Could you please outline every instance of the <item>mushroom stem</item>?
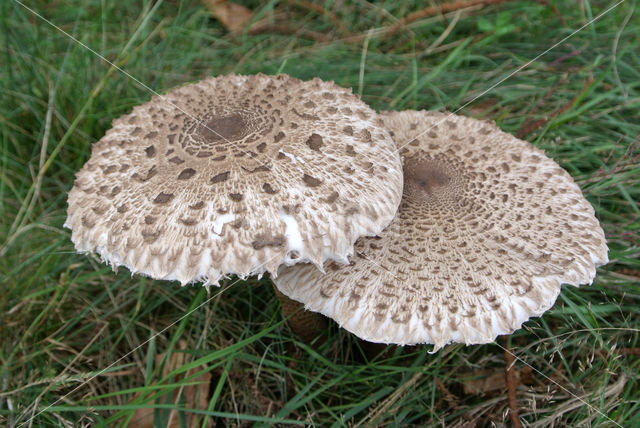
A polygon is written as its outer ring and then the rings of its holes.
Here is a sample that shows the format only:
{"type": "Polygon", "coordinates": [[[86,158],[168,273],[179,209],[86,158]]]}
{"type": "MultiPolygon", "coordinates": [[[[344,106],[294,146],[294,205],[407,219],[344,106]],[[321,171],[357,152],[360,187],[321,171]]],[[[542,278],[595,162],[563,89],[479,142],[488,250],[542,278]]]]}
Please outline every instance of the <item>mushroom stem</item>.
{"type": "Polygon", "coordinates": [[[380,356],[382,358],[391,357],[392,348],[388,344],[382,343],[370,342],[360,338],[358,338],[358,343],[368,361],[380,356]],[[380,354],[385,353],[384,356],[380,354]]]}
{"type": "Polygon", "coordinates": [[[318,337],[317,344],[325,340],[322,334],[327,329],[327,320],[322,314],[304,309],[304,305],[297,301],[291,299],[279,291],[274,284],[273,288],[277,297],[281,301],[282,314],[286,319],[292,331],[304,342],[310,344],[318,337]]]}

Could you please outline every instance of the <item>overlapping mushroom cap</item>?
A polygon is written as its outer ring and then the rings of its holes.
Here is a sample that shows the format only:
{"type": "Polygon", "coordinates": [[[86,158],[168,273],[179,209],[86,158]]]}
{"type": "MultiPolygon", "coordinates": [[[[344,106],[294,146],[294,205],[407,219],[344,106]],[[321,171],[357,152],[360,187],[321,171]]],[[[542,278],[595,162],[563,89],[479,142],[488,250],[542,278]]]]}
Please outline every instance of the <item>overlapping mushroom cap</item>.
{"type": "Polygon", "coordinates": [[[72,239],[78,251],[97,251],[106,261],[158,279],[215,283],[224,275],[235,274],[243,277],[268,271],[275,274],[279,265],[310,261],[320,266],[328,259],[346,261],[358,236],[377,234],[392,220],[401,198],[402,179],[401,162],[395,146],[381,119],[351,91],[317,79],[305,82],[288,76],[250,76],[228,75],[184,86],[134,108],[132,113],[116,119],[104,137],[93,145],[91,158],[77,174],[75,184],[69,194],[66,226],[72,229],[72,239]]]}
{"type": "Polygon", "coordinates": [[[330,262],[325,265],[326,275],[309,266],[301,265],[282,269],[275,283],[284,294],[305,304],[307,309],[320,312],[334,319],[346,329],[369,341],[402,344],[432,343],[439,347],[451,342],[471,344],[492,342],[497,335],[512,332],[531,316],[539,316],[553,305],[563,283],[576,285],[593,282],[596,267],[608,261],[604,235],[592,208],[567,172],[532,145],[501,131],[492,123],[443,113],[406,111],[383,114],[385,123],[397,142],[404,160],[404,194],[397,216],[389,227],[377,237],[359,239],[349,267],[330,262]]]}

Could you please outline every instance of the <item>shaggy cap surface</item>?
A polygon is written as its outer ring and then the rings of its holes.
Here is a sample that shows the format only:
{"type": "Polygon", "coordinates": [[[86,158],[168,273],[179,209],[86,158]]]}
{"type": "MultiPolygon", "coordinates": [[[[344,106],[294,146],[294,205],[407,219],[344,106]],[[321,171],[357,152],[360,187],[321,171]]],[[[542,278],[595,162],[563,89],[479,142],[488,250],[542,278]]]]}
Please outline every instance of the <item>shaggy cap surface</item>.
{"type": "Polygon", "coordinates": [[[241,277],[269,272],[276,276],[279,265],[310,262],[321,268],[325,260],[347,261],[357,237],[378,234],[393,218],[402,194],[402,174],[400,156],[381,119],[351,91],[318,79],[303,81],[284,75],[230,75],[205,80],[179,88],[134,108],[132,112],[115,120],[106,135],[93,145],[91,157],[79,172],[68,198],[68,215],[65,226],[72,229],[72,241],[79,252],[96,252],[114,266],[123,265],[132,271],[158,279],[212,283],[232,273],[241,277]]]}
{"type": "Polygon", "coordinates": [[[492,342],[497,335],[511,333],[532,316],[539,316],[554,304],[563,283],[578,285],[592,282],[598,266],[608,262],[605,237],[592,208],[568,173],[532,145],[500,130],[492,123],[445,113],[407,111],[382,114],[385,123],[397,142],[404,160],[404,194],[397,216],[388,228],[376,237],[359,239],[349,267],[330,262],[325,265],[326,276],[311,266],[300,265],[282,269],[275,283],[289,297],[304,303],[307,309],[320,312],[336,320],[341,326],[367,341],[400,344],[432,343],[438,348],[451,342],[474,344],[492,342]]]}

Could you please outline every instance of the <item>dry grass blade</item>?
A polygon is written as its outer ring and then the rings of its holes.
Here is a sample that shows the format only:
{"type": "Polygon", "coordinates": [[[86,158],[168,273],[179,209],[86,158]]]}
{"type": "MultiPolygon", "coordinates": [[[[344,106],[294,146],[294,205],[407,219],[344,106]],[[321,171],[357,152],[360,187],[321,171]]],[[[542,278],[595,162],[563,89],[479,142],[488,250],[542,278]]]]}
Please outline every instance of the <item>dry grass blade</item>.
{"type": "Polygon", "coordinates": [[[354,427],[358,427],[364,425],[369,425],[375,422],[381,417],[389,411],[394,404],[406,394],[407,394],[412,387],[425,375],[421,372],[418,372],[405,382],[398,388],[394,392],[371,411],[369,413],[367,417],[355,424],[354,427]]]}
{"type": "MultiPolygon", "coordinates": [[[[184,426],[193,428],[202,426],[204,416],[192,413],[181,414],[176,410],[171,410],[166,414],[159,415],[152,405],[168,400],[163,396],[147,402],[149,408],[136,409],[130,421],[133,426],[144,428],[158,426],[164,421],[168,421],[165,427],[176,428],[184,426]],[[157,416],[161,416],[158,421],[157,416]]],[[[182,407],[188,409],[207,410],[210,396],[209,391],[212,376],[209,371],[189,380],[188,384],[182,388],[173,390],[168,401],[175,403],[180,402],[182,407]]],[[[180,340],[176,351],[172,352],[162,369],[162,378],[167,378],[169,374],[182,366],[186,363],[186,353],[180,352],[187,349],[187,341],[180,340]]],[[[205,366],[199,366],[188,370],[182,377],[188,378],[193,376],[200,371],[205,370],[205,366]]],[[[160,353],[155,356],[156,368],[166,359],[166,353],[160,353]]],[[[161,384],[176,383],[180,380],[174,375],[161,384]]],[[[138,403],[142,393],[137,393],[131,401],[138,403]]],[[[205,426],[212,426],[214,421],[210,420],[205,426]]]]}
{"type": "Polygon", "coordinates": [[[509,408],[509,414],[513,427],[518,428],[522,427],[522,424],[519,418],[519,413],[516,392],[517,383],[518,381],[515,372],[515,358],[510,349],[509,340],[509,336],[503,336],[504,348],[505,368],[505,381],[507,388],[507,393],[509,408]]]}
{"type": "MultiPolygon", "coordinates": [[[[546,417],[533,422],[529,426],[533,428],[554,426],[563,416],[575,410],[584,406],[584,402],[593,398],[602,399],[614,398],[619,396],[623,391],[628,379],[625,374],[620,374],[616,382],[608,386],[602,391],[595,391],[584,394],[578,397],[570,397],[562,403],[554,407],[545,409],[545,412],[552,412],[552,414],[546,417]]],[[[614,405],[616,403],[608,403],[614,405]]]]}

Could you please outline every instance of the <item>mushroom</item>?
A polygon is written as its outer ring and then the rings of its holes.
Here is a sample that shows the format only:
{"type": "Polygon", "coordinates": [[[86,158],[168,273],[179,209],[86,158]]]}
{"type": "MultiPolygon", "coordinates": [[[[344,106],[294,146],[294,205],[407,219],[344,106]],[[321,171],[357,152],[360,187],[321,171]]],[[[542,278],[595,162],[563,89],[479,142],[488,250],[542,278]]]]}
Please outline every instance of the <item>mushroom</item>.
{"type": "Polygon", "coordinates": [[[177,280],[183,284],[200,281],[213,285],[227,275],[247,276],[269,272],[275,276],[279,265],[310,262],[320,267],[327,260],[347,261],[357,237],[379,233],[392,220],[401,198],[402,178],[401,163],[396,147],[380,118],[351,91],[318,79],[303,81],[285,75],[267,76],[262,74],[250,76],[233,75],[211,78],[179,88],[134,108],[132,112],[115,120],[105,136],[93,145],[91,157],[77,174],[68,198],[68,215],[65,226],[72,230],[72,241],[79,252],[97,252],[107,262],[156,279],[177,280]]]}
{"type": "Polygon", "coordinates": [[[539,316],[554,304],[563,283],[578,285],[593,282],[597,267],[608,262],[604,233],[595,217],[593,209],[569,174],[537,148],[502,131],[493,123],[445,113],[405,111],[382,114],[385,122],[397,142],[404,160],[404,193],[396,218],[379,236],[359,239],[349,266],[327,261],[324,275],[313,267],[302,265],[281,269],[275,283],[282,293],[333,319],[350,332],[369,342],[408,344],[431,343],[437,349],[451,342],[476,344],[492,342],[498,335],[511,333],[532,316],[539,316]]]}

